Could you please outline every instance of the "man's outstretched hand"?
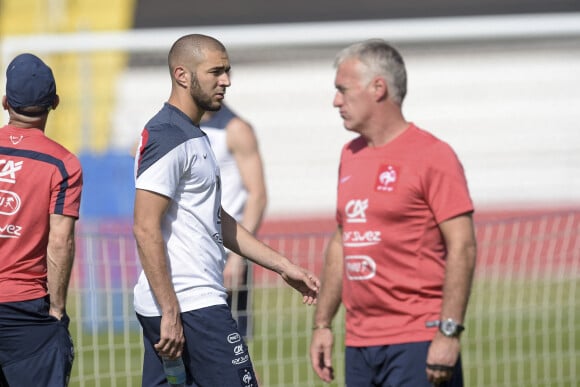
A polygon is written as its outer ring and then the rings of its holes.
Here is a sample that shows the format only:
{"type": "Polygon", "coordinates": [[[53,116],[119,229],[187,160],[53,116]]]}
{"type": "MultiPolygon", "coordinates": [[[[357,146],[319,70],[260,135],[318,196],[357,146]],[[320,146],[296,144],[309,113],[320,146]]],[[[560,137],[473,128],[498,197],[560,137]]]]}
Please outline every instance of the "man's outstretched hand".
{"type": "Polygon", "coordinates": [[[303,303],[309,305],[316,304],[320,287],[320,280],[311,272],[296,265],[293,264],[281,273],[282,278],[291,286],[303,295],[303,303]]]}

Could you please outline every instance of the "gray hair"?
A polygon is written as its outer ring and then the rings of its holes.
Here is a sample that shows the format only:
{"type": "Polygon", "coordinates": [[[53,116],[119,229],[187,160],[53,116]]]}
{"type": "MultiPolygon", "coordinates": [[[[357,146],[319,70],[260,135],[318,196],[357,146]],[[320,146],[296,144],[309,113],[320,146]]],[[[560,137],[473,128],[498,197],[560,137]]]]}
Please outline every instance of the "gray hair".
{"type": "Polygon", "coordinates": [[[343,62],[348,59],[358,59],[362,64],[360,71],[363,84],[368,84],[376,75],[384,78],[387,84],[390,98],[399,105],[401,105],[406,95],[407,89],[407,78],[405,65],[402,56],[397,50],[382,39],[370,39],[349,46],[339,52],[336,57],[334,65],[337,67],[343,62]]]}

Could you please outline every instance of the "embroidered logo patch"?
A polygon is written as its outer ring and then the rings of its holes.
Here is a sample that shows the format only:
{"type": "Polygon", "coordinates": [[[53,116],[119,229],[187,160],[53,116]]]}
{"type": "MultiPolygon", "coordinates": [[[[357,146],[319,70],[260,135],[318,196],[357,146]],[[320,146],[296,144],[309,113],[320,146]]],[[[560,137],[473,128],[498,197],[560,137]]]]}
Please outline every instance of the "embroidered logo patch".
{"type": "Polygon", "coordinates": [[[246,387],[257,387],[258,385],[253,372],[251,368],[247,367],[240,369],[238,371],[241,383],[241,386],[246,387]]]}
{"type": "Polygon", "coordinates": [[[384,164],[379,167],[375,183],[375,190],[381,192],[394,192],[396,188],[397,183],[399,176],[399,168],[391,164],[384,164]]]}

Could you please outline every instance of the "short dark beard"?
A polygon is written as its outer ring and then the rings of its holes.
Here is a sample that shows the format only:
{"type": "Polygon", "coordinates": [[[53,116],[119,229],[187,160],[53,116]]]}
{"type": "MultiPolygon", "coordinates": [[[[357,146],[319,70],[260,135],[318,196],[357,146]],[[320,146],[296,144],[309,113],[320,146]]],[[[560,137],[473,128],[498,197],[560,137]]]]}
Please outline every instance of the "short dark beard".
{"type": "Polygon", "coordinates": [[[198,107],[205,111],[216,111],[220,110],[221,104],[216,105],[212,103],[211,97],[204,93],[200,86],[197,78],[195,74],[191,73],[192,78],[190,88],[190,94],[192,98],[198,107]]]}

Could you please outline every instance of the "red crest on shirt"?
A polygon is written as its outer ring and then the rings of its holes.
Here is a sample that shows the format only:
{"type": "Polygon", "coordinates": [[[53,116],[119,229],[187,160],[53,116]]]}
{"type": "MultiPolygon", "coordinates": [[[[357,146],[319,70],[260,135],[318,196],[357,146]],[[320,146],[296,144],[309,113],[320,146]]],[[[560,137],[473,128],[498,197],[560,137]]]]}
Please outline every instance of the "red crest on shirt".
{"type": "Polygon", "coordinates": [[[375,182],[375,190],[379,192],[394,192],[396,189],[397,183],[399,176],[399,167],[391,164],[384,164],[379,167],[376,177],[375,182]]]}

